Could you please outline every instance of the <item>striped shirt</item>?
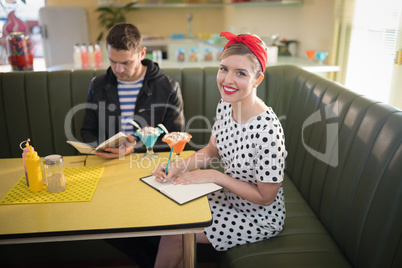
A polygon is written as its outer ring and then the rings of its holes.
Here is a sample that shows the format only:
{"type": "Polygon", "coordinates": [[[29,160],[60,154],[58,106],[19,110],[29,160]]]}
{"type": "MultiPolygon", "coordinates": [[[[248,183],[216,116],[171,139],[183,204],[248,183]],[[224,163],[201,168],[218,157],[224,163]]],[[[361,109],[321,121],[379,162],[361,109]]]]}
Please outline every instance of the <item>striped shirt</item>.
{"type": "Polygon", "coordinates": [[[139,80],[131,82],[123,81],[119,80],[117,85],[120,104],[121,114],[121,131],[127,134],[134,135],[134,130],[133,125],[129,124],[129,121],[133,120],[134,116],[134,111],[137,98],[139,92],[143,84],[143,80],[145,73],[145,71],[143,75],[139,80]]]}

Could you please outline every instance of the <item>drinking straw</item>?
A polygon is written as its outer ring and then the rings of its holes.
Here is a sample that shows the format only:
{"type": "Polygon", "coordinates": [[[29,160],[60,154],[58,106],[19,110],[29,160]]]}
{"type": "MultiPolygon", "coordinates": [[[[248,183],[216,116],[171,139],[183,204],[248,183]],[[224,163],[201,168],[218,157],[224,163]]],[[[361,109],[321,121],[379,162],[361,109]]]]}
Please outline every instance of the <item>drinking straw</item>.
{"type": "Polygon", "coordinates": [[[165,174],[167,174],[168,168],[170,161],[173,150],[173,147],[172,147],[170,152],[167,164],[165,170],[165,174]]]}

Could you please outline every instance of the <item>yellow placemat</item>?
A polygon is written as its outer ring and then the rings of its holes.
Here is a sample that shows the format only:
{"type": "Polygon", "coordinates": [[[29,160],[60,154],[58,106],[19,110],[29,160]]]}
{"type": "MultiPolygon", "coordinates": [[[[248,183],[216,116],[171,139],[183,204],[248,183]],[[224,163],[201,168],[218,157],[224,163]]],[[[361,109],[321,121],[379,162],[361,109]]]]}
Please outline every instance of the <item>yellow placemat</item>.
{"type": "Polygon", "coordinates": [[[48,193],[45,187],[42,191],[35,193],[31,192],[26,184],[25,175],[20,179],[0,202],[0,204],[21,204],[44,203],[76,202],[86,202],[91,200],[104,169],[104,167],[99,166],[95,167],[68,167],[64,168],[64,172],[66,179],[66,184],[67,188],[63,191],[58,193],[48,193]]]}

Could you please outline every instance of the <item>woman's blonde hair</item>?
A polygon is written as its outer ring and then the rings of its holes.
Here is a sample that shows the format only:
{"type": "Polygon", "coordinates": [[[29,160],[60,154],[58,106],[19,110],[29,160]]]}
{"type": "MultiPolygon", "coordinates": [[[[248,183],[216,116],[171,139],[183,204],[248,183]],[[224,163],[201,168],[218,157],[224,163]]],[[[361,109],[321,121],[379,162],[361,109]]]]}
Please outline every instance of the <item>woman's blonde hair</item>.
{"type": "MultiPolygon", "coordinates": [[[[256,78],[260,77],[262,74],[262,67],[258,59],[252,51],[243,43],[235,43],[230,45],[222,52],[220,56],[220,60],[224,59],[232,55],[244,55],[248,57],[252,63],[252,68],[253,70],[256,74],[256,78]]],[[[262,46],[265,51],[267,51],[267,46],[262,40],[261,43],[257,43],[261,46],[262,46]]],[[[254,36],[260,39],[257,35],[253,34],[249,35],[254,36]]],[[[237,36],[243,36],[246,34],[241,34],[237,36]]]]}

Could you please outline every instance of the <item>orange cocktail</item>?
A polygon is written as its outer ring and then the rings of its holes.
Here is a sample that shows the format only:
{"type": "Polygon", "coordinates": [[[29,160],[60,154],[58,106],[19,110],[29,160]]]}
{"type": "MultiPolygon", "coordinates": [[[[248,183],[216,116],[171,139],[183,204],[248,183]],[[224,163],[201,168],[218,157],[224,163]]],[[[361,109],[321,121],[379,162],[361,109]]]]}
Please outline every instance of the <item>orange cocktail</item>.
{"type": "Polygon", "coordinates": [[[185,145],[189,142],[192,137],[191,135],[185,132],[171,132],[163,136],[162,140],[168,144],[170,148],[173,148],[173,153],[175,153],[176,158],[178,158],[180,154],[184,149],[185,145]]]}
{"type": "Polygon", "coordinates": [[[311,64],[312,64],[313,59],[315,56],[315,52],[318,50],[312,49],[308,50],[305,50],[305,54],[306,53],[309,60],[308,59],[310,65],[311,64]]]}

